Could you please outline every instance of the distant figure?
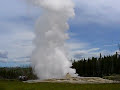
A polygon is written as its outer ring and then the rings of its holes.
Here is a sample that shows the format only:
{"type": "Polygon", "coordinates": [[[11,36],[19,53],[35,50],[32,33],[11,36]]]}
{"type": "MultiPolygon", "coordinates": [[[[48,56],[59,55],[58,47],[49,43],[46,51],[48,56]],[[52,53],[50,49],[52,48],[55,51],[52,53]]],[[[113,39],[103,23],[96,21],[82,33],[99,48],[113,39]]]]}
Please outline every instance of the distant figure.
{"type": "Polygon", "coordinates": [[[19,80],[22,81],[27,81],[28,80],[27,76],[19,76],[19,80]]]}

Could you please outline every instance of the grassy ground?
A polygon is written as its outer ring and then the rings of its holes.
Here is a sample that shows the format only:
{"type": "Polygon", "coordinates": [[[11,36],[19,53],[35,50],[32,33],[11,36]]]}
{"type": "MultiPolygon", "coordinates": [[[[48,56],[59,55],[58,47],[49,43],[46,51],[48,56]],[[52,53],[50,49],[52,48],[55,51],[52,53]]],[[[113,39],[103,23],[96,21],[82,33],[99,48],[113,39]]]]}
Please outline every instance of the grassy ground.
{"type": "Polygon", "coordinates": [[[61,83],[32,83],[34,84],[25,83],[18,81],[10,81],[0,80],[0,90],[120,90],[120,84],[75,84],[61,83]]]}

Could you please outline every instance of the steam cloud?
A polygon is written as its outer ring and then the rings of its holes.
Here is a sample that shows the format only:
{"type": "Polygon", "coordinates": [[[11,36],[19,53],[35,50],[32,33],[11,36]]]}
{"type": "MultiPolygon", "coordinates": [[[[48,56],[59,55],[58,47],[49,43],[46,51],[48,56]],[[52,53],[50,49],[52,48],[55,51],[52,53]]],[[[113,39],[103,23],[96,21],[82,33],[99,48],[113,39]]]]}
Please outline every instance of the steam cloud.
{"type": "Polygon", "coordinates": [[[69,73],[73,76],[75,76],[75,70],[71,68],[72,64],[68,59],[66,53],[64,46],[65,44],[65,40],[69,38],[68,34],[66,32],[69,28],[69,26],[67,22],[69,18],[70,18],[74,17],[75,13],[74,12],[74,5],[72,1],[70,0],[28,0],[31,2],[36,5],[41,7],[43,11],[42,14],[38,20],[36,24],[35,34],[36,36],[34,42],[34,43],[36,47],[34,51],[33,52],[31,60],[32,62],[33,67],[35,71],[35,74],[37,74],[38,78],[42,80],[43,79],[57,78],[61,78],[65,76],[68,72],[69,73]]]}

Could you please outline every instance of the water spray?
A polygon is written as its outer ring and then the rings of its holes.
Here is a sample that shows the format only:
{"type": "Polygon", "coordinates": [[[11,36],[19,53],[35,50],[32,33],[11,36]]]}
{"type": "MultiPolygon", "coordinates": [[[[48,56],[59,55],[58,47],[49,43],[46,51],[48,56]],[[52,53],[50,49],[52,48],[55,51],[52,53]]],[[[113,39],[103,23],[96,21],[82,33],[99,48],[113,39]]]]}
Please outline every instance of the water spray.
{"type": "Polygon", "coordinates": [[[64,44],[65,46],[65,42],[69,37],[68,33],[66,33],[69,28],[68,22],[69,18],[70,18],[74,17],[75,13],[74,12],[74,2],[73,4],[72,0],[28,0],[31,2],[35,5],[41,7],[43,12],[42,13],[42,14],[37,21],[36,25],[35,34],[36,38],[35,36],[34,42],[35,48],[32,54],[31,60],[35,73],[38,77],[38,78],[42,80],[45,79],[58,78],[62,78],[68,73],[72,75],[72,76],[76,76],[75,71],[74,69],[70,68],[72,65],[72,63],[68,60],[65,49],[64,44]]]}

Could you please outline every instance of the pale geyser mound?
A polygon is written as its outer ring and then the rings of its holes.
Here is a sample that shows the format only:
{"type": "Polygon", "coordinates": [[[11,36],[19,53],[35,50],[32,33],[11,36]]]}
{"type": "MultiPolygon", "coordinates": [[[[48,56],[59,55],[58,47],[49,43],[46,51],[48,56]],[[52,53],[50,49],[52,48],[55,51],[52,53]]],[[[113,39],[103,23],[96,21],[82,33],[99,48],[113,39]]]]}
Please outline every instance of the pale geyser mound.
{"type": "Polygon", "coordinates": [[[78,76],[74,73],[76,72],[74,69],[70,68],[72,65],[72,63],[68,60],[65,49],[64,44],[65,46],[65,42],[69,37],[67,33],[66,33],[69,28],[69,26],[67,22],[69,18],[70,18],[74,17],[75,13],[74,12],[74,5],[72,1],[73,0],[28,0],[31,2],[35,5],[41,7],[42,9],[42,14],[37,21],[36,25],[35,34],[36,36],[34,40],[35,48],[35,49],[32,54],[31,60],[35,73],[38,77],[38,78],[42,80],[45,79],[57,78],[61,78],[65,77],[66,74],[70,72],[71,76],[78,76]]]}

